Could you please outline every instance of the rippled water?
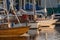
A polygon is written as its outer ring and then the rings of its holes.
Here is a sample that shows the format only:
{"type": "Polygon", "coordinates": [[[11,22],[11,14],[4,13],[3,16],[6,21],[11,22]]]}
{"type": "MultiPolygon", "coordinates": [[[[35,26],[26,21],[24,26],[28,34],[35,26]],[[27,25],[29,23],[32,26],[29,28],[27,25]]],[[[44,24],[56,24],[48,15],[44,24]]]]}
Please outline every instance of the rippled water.
{"type": "Polygon", "coordinates": [[[39,34],[37,35],[33,35],[37,32],[34,33],[35,30],[32,31],[31,29],[30,33],[31,31],[30,35],[32,35],[31,40],[60,40],[60,25],[57,26],[53,29],[49,30],[51,29],[47,30],[39,31],[39,34]]]}
{"type": "Polygon", "coordinates": [[[36,40],[46,40],[44,39],[49,40],[59,40],[60,36],[59,38],[60,34],[55,30],[51,30],[53,32],[50,32],[50,29],[48,32],[40,32],[40,33],[36,38],[36,40]]]}
{"type": "Polygon", "coordinates": [[[50,30],[40,31],[38,35],[34,36],[34,40],[60,40],[60,27],[59,26],[57,27],[56,25],[55,29],[50,30]]]}
{"type": "Polygon", "coordinates": [[[32,37],[29,37],[29,39],[26,37],[12,37],[8,38],[10,37],[4,38],[0,38],[0,40],[60,40],[60,25],[58,26],[56,26],[55,29],[49,30],[51,29],[47,30],[39,31],[39,35],[37,30],[29,30],[28,34],[32,37]]]}

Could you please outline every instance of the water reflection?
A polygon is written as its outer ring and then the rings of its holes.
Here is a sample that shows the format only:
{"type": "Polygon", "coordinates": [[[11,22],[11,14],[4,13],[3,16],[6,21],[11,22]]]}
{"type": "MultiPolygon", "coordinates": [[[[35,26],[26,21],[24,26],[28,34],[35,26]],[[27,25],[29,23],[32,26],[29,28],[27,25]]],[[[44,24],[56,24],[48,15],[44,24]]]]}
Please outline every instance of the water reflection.
{"type": "MultiPolygon", "coordinates": [[[[57,27],[56,25],[55,29],[42,30],[41,31],[35,30],[29,30],[28,35],[29,33],[30,37],[28,40],[60,40],[60,27],[57,27]],[[36,33],[39,32],[39,34],[36,33]]],[[[13,40],[27,40],[27,37],[16,37],[14,38],[0,38],[0,40],[2,39],[13,40]]]]}
{"type": "MultiPolygon", "coordinates": [[[[39,31],[39,35],[35,34],[34,36],[34,32],[35,31],[31,32],[31,40],[60,40],[60,27],[58,27],[54,29],[45,30],[39,31]],[[33,34],[32,35],[32,33],[33,33],[33,34]]],[[[32,31],[32,30],[31,29],[31,31],[32,31]]]]}
{"type": "Polygon", "coordinates": [[[57,29],[56,28],[51,30],[40,31],[40,34],[36,37],[36,40],[60,40],[60,29],[57,29]],[[48,33],[46,34],[46,33],[48,33]],[[48,35],[46,36],[46,35],[48,35]],[[46,38],[47,37],[47,39],[46,38]]]}

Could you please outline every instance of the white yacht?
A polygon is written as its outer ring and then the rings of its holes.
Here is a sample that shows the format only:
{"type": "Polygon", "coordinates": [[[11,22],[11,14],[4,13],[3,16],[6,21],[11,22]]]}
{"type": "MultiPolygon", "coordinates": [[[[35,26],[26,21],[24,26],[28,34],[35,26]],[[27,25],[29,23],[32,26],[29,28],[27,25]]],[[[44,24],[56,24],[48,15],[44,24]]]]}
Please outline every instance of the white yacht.
{"type": "Polygon", "coordinates": [[[41,28],[42,27],[54,28],[55,27],[55,24],[54,23],[56,23],[57,19],[54,19],[54,14],[51,15],[50,17],[47,16],[47,9],[46,9],[46,0],[45,0],[45,8],[43,10],[38,10],[39,11],[35,10],[36,8],[35,8],[35,0],[34,3],[33,3],[34,5],[33,5],[33,12],[32,13],[34,13],[32,14],[36,23],[37,22],[37,27],[41,28]],[[37,12],[43,12],[44,14],[41,13],[41,14],[39,13],[39,14],[37,12]],[[33,14],[34,14],[34,15],[33,14]]]}

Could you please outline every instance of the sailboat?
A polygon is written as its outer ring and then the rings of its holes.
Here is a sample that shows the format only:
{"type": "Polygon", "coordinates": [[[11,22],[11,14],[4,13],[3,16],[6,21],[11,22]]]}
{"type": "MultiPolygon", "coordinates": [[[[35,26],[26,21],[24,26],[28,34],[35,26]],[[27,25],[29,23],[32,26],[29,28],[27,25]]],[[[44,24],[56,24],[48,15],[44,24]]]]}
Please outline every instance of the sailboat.
{"type": "MultiPolygon", "coordinates": [[[[13,35],[11,36],[16,35],[21,35],[27,32],[28,32],[28,31],[30,27],[31,26],[20,24],[20,22],[17,16],[18,15],[15,15],[19,23],[18,24],[14,24],[14,26],[10,25],[13,23],[11,21],[10,23],[9,16],[9,11],[8,13],[7,9],[4,9],[7,11],[7,15],[4,16],[6,16],[3,20],[1,16],[1,18],[3,22],[0,22],[0,35],[13,35]],[[4,20],[7,19],[7,21],[4,20]]],[[[4,2],[4,4],[5,4],[5,3],[4,2]]],[[[4,13],[5,13],[5,12],[4,11],[4,13]]],[[[1,21],[1,20],[0,19],[0,21],[1,21]]]]}
{"type": "Polygon", "coordinates": [[[28,32],[28,31],[30,27],[31,26],[25,26],[22,24],[17,25],[16,23],[14,26],[9,25],[12,23],[9,22],[7,23],[0,23],[0,35],[21,35],[27,32],[28,32]]]}
{"type": "MultiPolygon", "coordinates": [[[[46,0],[45,0],[45,6],[43,10],[36,10],[35,4],[36,5],[36,3],[35,0],[33,1],[33,11],[29,11],[27,13],[30,16],[33,16],[29,18],[32,19],[31,21],[29,20],[30,22],[35,22],[35,23],[38,23],[36,24],[37,25],[37,27],[42,28],[42,27],[54,28],[55,27],[54,23],[56,23],[57,19],[54,19],[54,14],[51,15],[51,17],[49,17],[47,16],[47,9],[46,9],[46,0]],[[37,12],[40,12],[39,14],[37,12]],[[42,13],[44,13],[43,15],[42,13]],[[43,12],[41,13],[41,12],[43,12]]],[[[33,26],[32,27],[33,27],[33,26]]]]}
{"type": "Polygon", "coordinates": [[[45,1],[45,8],[42,10],[41,10],[44,14],[45,15],[41,14],[37,16],[39,16],[37,19],[38,25],[40,28],[43,27],[54,28],[55,27],[54,23],[56,23],[57,19],[54,19],[54,16],[56,15],[52,14],[51,17],[48,17],[47,14],[46,4],[46,0],[45,1]],[[39,17],[40,17],[40,18],[39,19],[39,17]]]}

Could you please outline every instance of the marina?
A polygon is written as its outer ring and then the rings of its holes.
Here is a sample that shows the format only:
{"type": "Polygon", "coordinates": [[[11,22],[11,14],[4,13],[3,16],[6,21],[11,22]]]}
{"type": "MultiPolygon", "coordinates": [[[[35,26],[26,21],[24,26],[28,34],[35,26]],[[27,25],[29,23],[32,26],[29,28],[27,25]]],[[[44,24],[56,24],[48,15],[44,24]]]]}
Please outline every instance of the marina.
{"type": "Polygon", "coordinates": [[[50,0],[0,0],[0,40],[60,40],[60,0],[52,0],[54,1],[50,0]]]}

